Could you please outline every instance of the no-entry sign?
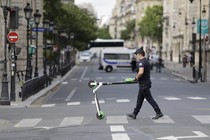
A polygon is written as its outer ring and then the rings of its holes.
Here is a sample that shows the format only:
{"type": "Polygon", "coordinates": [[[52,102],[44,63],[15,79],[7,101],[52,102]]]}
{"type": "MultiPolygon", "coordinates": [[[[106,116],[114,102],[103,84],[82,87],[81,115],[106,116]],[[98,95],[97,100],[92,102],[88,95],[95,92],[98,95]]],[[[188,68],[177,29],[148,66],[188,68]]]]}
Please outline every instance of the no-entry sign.
{"type": "Polygon", "coordinates": [[[12,43],[16,43],[18,41],[19,37],[18,33],[13,31],[11,32],[7,35],[7,37],[9,42],[12,43]]]}

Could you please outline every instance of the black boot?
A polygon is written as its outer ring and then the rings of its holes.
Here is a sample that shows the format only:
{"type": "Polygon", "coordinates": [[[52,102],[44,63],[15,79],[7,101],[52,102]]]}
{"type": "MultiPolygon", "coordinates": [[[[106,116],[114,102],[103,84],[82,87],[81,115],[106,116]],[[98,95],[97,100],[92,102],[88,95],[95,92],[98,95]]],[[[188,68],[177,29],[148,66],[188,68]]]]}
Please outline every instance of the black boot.
{"type": "Polygon", "coordinates": [[[136,118],[137,115],[133,113],[127,113],[127,116],[133,119],[137,119],[136,118]]]}
{"type": "Polygon", "coordinates": [[[164,116],[161,112],[159,113],[157,113],[155,117],[151,118],[154,119],[158,119],[164,116]]]}

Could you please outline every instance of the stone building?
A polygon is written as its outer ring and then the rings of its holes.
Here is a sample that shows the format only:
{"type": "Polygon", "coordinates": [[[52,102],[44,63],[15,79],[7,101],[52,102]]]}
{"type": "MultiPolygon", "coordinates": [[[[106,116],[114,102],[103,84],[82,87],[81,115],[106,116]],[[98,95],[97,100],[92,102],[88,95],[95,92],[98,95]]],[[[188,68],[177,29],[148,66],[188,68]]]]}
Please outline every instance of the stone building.
{"type": "MultiPolygon", "coordinates": [[[[199,57],[199,36],[198,27],[197,29],[198,24],[197,24],[201,16],[202,21],[203,19],[208,20],[209,14],[209,5],[209,1],[207,0],[198,1],[193,0],[193,4],[188,0],[164,0],[164,4],[163,27],[163,49],[162,49],[165,59],[168,60],[176,62],[182,62],[182,59],[184,55],[188,55],[189,56],[192,51],[192,33],[196,33],[197,39],[196,44],[196,48],[195,57],[196,65],[198,65],[199,57]],[[205,16],[202,13],[202,11],[205,6],[206,12],[205,16]]],[[[208,53],[207,58],[208,62],[210,60],[210,56],[208,53]]],[[[206,35],[202,35],[201,38],[203,43],[203,37],[206,35]]],[[[209,46],[207,46],[207,51],[209,51],[209,46]]]]}
{"type": "MultiPolygon", "coordinates": [[[[16,44],[16,48],[18,48],[16,52],[18,53],[17,56],[17,70],[20,71],[25,71],[26,69],[26,58],[27,54],[26,45],[27,44],[26,40],[27,32],[26,34],[27,26],[27,22],[25,18],[24,8],[26,5],[26,3],[30,3],[33,10],[32,15],[35,13],[36,9],[39,9],[39,13],[42,14],[43,14],[43,0],[9,0],[11,1],[10,6],[11,7],[15,6],[19,8],[19,25],[18,29],[14,30],[19,34],[19,39],[16,44]]],[[[0,24],[1,22],[0,31],[1,35],[0,42],[0,68],[1,70],[0,77],[2,76],[2,72],[4,67],[4,39],[5,41],[4,34],[4,21],[3,10],[0,10],[0,24]]],[[[38,63],[39,67],[42,65],[43,55],[42,56],[43,44],[43,34],[44,33],[40,32],[38,34],[39,41],[38,39],[38,53],[39,51],[38,58],[38,63]]],[[[7,65],[7,72],[9,76],[10,74],[10,67],[11,53],[8,49],[7,51],[7,60],[8,58],[7,65]]],[[[30,44],[35,45],[35,41],[34,36],[35,36],[35,32],[33,32],[33,37],[30,41],[30,44]]],[[[30,26],[33,27],[35,27],[34,21],[32,19],[30,22],[30,26]]],[[[33,56],[32,61],[32,65],[34,65],[35,57],[36,56],[33,56]]],[[[42,27],[42,19],[41,21],[38,27],[42,27]]],[[[9,22],[9,12],[8,14],[8,24],[9,22]]],[[[7,28],[9,28],[8,25],[7,28]]]]}

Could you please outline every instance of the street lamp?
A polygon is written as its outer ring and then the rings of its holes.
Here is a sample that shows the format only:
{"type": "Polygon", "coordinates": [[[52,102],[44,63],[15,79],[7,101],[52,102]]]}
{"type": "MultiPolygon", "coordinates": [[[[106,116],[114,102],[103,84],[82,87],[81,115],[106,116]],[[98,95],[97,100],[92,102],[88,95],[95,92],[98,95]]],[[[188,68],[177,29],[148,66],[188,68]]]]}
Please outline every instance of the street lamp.
{"type": "MultiPolygon", "coordinates": [[[[47,45],[47,41],[46,36],[49,29],[49,20],[44,20],[43,22],[43,26],[45,30],[44,34],[45,33],[44,45],[45,43],[44,52],[44,62],[43,60],[44,64],[44,71],[43,72],[46,78],[47,78],[46,64],[46,53],[47,45]]],[[[47,87],[48,83],[46,80],[46,85],[47,87]]]]}
{"type": "Polygon", "coordinates": [[[7,23],[8,9],[10,4],[10,0],[1,0],[1,6],[3,10],[4,20],[4,32],[5,30],[4,34],[5,38],[4,36],[4,70],[2,74],[2,89],[1,94],[0,105],[10,105],[10,102],[8,89],[7,70],[7,39],[6,41],[7,37],[7,23]]]}
{"type": "Polygon", "coordinates": [[[37,77],[38,77],[38,59],[37,61],[38,57],[38,26],[40,22],[41,14],[40,15],[38,8],[34,14],[35,21],[36,27],[36,52],[35,67],[35,71],[34,76],[37,77]]]}
{"type": "MultiPolygon", "coordinates": [[[[50,57],[49,62],[49,75],[50,85],[53,77],[52,64],[52,41],[51,43],[50,51],[50,55],[49,59],[50,57]]],[[[54,22],[51,21],[49,24],[49,30],[52,34],[53,32],[54,26],[54,22]]]]}
{"type": "MultiPolygon", "coordinates": [[[[202,55],[201,42],[201,0],[199,1],[200,3],[200,8],[199,12],[200,10],[199,14],[200,13],[199,17],[200,15],[199,24],[200,22],[199,29],[199,78],[201,79],[201,83],[202,81],[203,83],[201,70],[202,66],[202,55]]],[[[194,0],[188,0],[192,3],[193,3],[194,0]]]]}
{"type": "Polygon", "coordinates": [[[53,48],[54,56],[53,70],[53,74],[56,79],[57,73],[56,65],[58,64],[57,61],[57,56],[58,48],[57,41],[57,37],[58,31],[56,25],[55,25],[53,30],[53,34],[54,42],[53,42],[55,46],[54,47],[56,48],[53,48]]]}
{"type": "Polygon", "coordinates": [[[26,72],[25,79],[26,81],[30,79],[31,79],[31,58],[29,52],[29,39],[30,33],[29,22],[32,17],[32,13],[33,9],[31,8],[30,3],[27,3],[26,7],[24,8],[25,16],[25,17],[27,21],[27,48],[26,46],[27,52],[27,63],[26,72]]]}

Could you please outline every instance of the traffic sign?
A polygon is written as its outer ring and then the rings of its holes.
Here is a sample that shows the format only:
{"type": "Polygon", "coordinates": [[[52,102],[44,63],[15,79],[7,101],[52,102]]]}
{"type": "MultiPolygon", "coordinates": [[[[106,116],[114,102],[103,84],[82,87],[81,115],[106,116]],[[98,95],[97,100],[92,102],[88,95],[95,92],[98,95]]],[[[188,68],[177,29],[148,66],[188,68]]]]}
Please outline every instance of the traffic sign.
{"type": "Polygon", "coordinates": [[[7,36],[8,41],[11,43],[16,43],[18,41],[19,37],[18,33],[14,31],[10,32],[7,36]]]}
{"type": "Polygon", "coordinates": [[[199,33],[200,35],[200,31],[202,36],[203,35],[208,34],[209,31],[207,30],[209,30],[208,25],[208,20],[204,19],[201,20],[201,24],[200,21],[200,19],[198,19],[197,22],[197,33],[199,33]],[[200,25],[201,26],[201,32],[200,30],[200,25]]]}
{"type": "Polygon", "coordinates": [[[38,32],[36,31],[41,32],[45,32],[45,28],[43,27],[38,27],[38,29],[35,28],[37,27],[33,27],[32,30],[34,32],[38,32]]]}

